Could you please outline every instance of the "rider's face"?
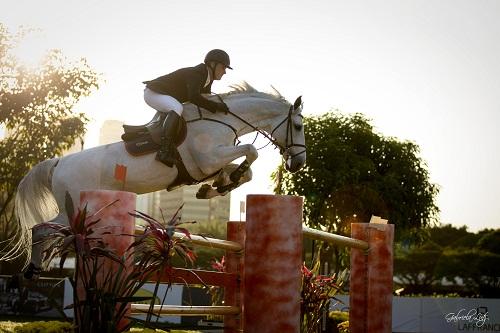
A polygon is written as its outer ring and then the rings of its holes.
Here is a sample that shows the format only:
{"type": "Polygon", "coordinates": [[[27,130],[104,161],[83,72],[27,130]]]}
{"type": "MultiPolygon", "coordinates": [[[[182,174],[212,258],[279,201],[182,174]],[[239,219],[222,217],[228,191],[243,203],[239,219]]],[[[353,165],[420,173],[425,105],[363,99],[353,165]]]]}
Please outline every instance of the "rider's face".
{"type": "Polygon", "coordinates": [[[218,63],[217,63],[214,70],[214,80],[220,80],[222,77],[226,72],[226,67],[224,64],[218,63]]]}

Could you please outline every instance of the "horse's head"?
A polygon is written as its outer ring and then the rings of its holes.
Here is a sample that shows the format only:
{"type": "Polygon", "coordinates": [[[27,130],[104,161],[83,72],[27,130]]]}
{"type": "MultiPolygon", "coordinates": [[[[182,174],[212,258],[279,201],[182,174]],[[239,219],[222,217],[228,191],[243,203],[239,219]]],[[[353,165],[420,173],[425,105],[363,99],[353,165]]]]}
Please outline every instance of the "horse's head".
{"type": "Polygon", "coordinates": [[[234,91],[224,96],[224,101],[227,103],[231,110],[237,113],[232,113],[228,118],[234,120],[232,128],[238,136],[246,134],[252,131],[257,131],[262,134],[278,147],[285,162],[285,166],[286,170],[293,172],[297,171],[304,166],[306,159],[306,151],[302,112],[302,101],[301,96],[297,98],[293,105],[286,101],[276,89],[274,94],[263,93],[256,90],[245,81],[241,84],[232,86],[234,91]]]}
{"type": "Polygon", "coordinates": [[[288,113],[284,119],[276,125],[271,134],[275,138],[275,143],[279,148],[285,162],[285,167],[287,171],[294,172],[299,170],[304,166],[306,159],[306,149],[305,140],[302,111],[302,102],[300,95],[293,104],[289,108],[288,113]]]}

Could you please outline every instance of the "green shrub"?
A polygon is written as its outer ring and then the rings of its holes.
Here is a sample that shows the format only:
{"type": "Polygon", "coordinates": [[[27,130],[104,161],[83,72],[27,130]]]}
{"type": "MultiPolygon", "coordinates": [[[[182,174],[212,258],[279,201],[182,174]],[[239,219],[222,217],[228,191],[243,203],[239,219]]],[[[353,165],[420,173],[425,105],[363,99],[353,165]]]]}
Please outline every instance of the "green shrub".
{"type": "Polygon", "coordinates": [[[349,321],[345,321],[341,323],[337,325],[337,326],[339,333],[349,333],[349,321]]]}
{"type": "Polygon", "coordinates": [[[329,318],[337,324],[345,321],[349,320],[349,314],[348,312],[338,311],[331,311],[329,314],[329,318]]]}
{"type": "MultiPolygon", "coordinates": [[[[73,326],[70,322],[54,321],[44,321],[24,322],[4,321],[0,321],[0,333],[73,333],[73,326]]],[[[132,327],[130,330],[131,333],[167,333],[164,330],[156,329],[132,327]]],[[[170,333],[201,333],[198,331],[171,330],[170,333]]]]}
{"type": "Polygon", "coordinates": [[[332,311],[330,312],[329,313],[329,319],[330,325],[328,326],[332,327],[332,332],[339,333],[348,333],[349,331],[349,314],[348,312],[336,311],[332,311]]]}
{"type": "Polygon", "coordinates": [[[4,332],[27,333],[73,333],[73,326],[70,322],[52,321],[37,321],[39,322],[19,323],[19,326],[15,327],[13,331],[6,331],[4,332]]]}

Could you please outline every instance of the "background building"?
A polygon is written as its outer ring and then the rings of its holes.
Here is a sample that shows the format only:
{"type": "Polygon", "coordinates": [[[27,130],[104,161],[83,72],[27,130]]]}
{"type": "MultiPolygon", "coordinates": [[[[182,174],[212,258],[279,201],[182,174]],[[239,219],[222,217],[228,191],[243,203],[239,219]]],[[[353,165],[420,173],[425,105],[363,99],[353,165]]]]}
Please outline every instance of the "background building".
{"type": "Polygon", "coordinates": [[[184,204],[181,215],[181,220],[186,221],[209,222],[207,223],[218,222],[224,222],[229,220],[230,194],[223,197],[218,197],[207,200],[196,199],[196,193],[201,185],[194,185],[192,186],[185,186],[170,192],[164,191],[155,192],[155,197],[156,201],[154,202],[152,215],[156,218],[161,218],[161,214],[159,208],[163,211],[163,215],[166,220],[171,218],[182,204],[184,204]]]}
{"type": "Polygon", "coordinates": [[[105,120],[102,125],[99,134],[99,145],[103,145],[121,141],[121,136],[123,133],[123,122],[116,120],[105,120]]]}

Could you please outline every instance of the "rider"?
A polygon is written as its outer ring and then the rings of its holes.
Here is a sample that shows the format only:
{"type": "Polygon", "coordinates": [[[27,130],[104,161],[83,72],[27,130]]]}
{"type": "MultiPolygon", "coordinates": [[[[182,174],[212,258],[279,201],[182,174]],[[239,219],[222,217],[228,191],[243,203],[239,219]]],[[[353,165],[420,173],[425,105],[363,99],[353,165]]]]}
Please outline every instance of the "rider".
{"type": "Polygon", "coordinates": [[[171,168],[176,160],[175,156],[176,150],[173,140],[183,109],[182,103],[189,102],[206,109],[214,113],[217,111],[228,112],[228,108],[226,104],[222,102],[214,102],[202,96],[202,93],[211,93],[211,86],[214,80],[220,80],[225,73],[227,68],[231,69],[229,55],[224,51],[220,49],[213,49],[206,54],[204,62],[194,67],[181,68],[173,72],[149,81],[143,81],[146,85],[144,92],[144,98],[146,103],[157,111],[167,114],[163,123],[163,128],[161,140],[161,147],[157,154],[156,159],[162,162],[171,168]]]}

